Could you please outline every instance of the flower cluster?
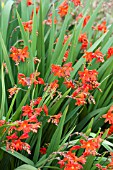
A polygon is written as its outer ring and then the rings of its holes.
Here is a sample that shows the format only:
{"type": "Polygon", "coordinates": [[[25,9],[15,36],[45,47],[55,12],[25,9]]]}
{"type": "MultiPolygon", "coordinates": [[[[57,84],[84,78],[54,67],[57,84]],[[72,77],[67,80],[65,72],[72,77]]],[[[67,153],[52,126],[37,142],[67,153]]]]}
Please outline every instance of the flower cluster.
{"type": "MultiPolygon", "coordinates": [[[[85,27],[87,24],[90,18],[90,16],[88,14],[84,19],[83,23],[83,27],[85,27]]],[[[83,18],[83,14],[81,12],[76,18],[77,23],[79,19],[83,18]]]]}
{"type": "Polygon", "coordinates": [[[76,105],[82,105],[86,104],[86,100],[87,98],[89,102],[91,102],[95,103],[95,102],[92,95],[91,96],[90,91],[96,88],[98,88],[99,84],[100,85],[97,81],[97,77],[98,73],[96,70],[89,70],[86,68],[84,68],[84,71],[80,71],[78,72],[79,76],[79,78],[80,82],[76,82],[78,83],[75,87],[75,89],[71,96],[72,98],[76,100],[76,105]]]}
{"type": "Polygon", "coordinates": [[[79,170],[83,169],[83,166],[82,165],[86,163],[87,156],[91,155],[95,155],[94,156],[98,154],[97,151],[100,147],[100,143],[102,142],[101,136],[100,135],[94,138],[84,139],[86,140],[81,139],[80,141],[80,145],[76,145],[70,148],[71,149],[67,152],[61,152],[60,155],[64,157],[64,158],[59,161],[58,163],[60,166],[60,168],[64,168],[64,170],[70,170],[74,169],[75,170],[79,170]],[[76,151],[80,149],[83,148],[84,150],[81,156],[77,157],[76,155],[76,151]]]}
{"type": "MultiPolygon", "coordinates": [[[[14,122],[13,122],[8,131],[8,136],[6,136],[7,140],[6,138],[6,149],[8,150],[12,150],[10,151],[14,152],[14,150],[19,151],[24,150],[28,152],[29,155],[30,153],[30,145],[27,143],[23,141],[28,138],[29,138],[29,134],[31,131],[35,133],[37,133],[37,130],[40,128],[41,124],[38,120],[36,116],[37,115],[34,115],[25,120],[21,120],[14,122]],[[21,132],[21,136],[19,135],[20,133],[18,132],[21,132]]],[[[4,122],[4,124],[6,123],[6,125],[10,125],[11,124],[7,122],[4,122]]]]}
{"type": "Polygon", "coordinates": [[[87,140],[80,140],[81,146],[81,148],[84,148],[85,150],[83,154],[84,156],[93,155],[95,156],[97,153],[97,151],[96,150],[100,148],[100,144],[102,141],[101,137],[99,136],[95,138],[92,138],[86,141],[87,140]]]}
{"type": "Polygon", "coordinates": [[[80,170],[84,167],[80,164],[85,164],[86,160],[83,156],[77,157],[74,152],[73,154],[71,151],[69,151],[66,153],[61,154],[63,153],[60,154],[64,157],[64,159],[59,161],[58,163],[60,166],[60,168],[64,168],[64,170],[72,170],[72,169],[76,170],[80,170]]]}
{"type": "MultiPolygon", "coordinates": [[[[52,23],[52,13],[50,13],[47,20],[44,20],[43,24],[44,22],[46,25],[50,25],[51,27],[52,23]]],[[[55,16],[54,20],[54,24],[57,24],[58,21],[55,16]]]]}
{"type": "Polygon", "coordinates": [[[85,58],[87,62],[91,62],[93,58],[94,59],[95,58],[97,62],[104,62],[104,57],[101,51],[99,50],[101,49],[97,49],[94,53],[92,52],[88,52],[86,51],[83,57],[85,58]]]}
{"type": "Polygon", "coordinates": [[[80,34],[78,41],[82,43],[81,49],[83,50],[87,49],[88,45],[88,39],[86,33],[82,33],[84,34],[80,34]]]}
{"type": "Polygon", "coordinates": [[[27,46],[22,49],[17,49],[16,47],[12,47],[10,50],[11,53],[10,56],[11,57],[14,62],[15,60],[16,65],[18,65],[20,61],[25,62],[25,59],[28,58],[29,58],[28,46],[27,48],[27,46]]]}
{"type": "MultiPolygon", "coordinates": [[[[76,105],[82,105],[86,104],[86,102],[87,98],[90,103],[92,102],[95,103],[95,102],[92,95],[91,96],[90,91],[95,89],[98,88],[99,90],[99,85],[100,85],[97,80],[98,72],[95,70],[88,70],[85,66],[84,71],[79,71],[78,73],[79,77],[79,81],[74,82],[68,78],[70,78],[70,71],[72,71],[73,70],[72,65],[72,63],[67,63],[62,66],[62,67],[58,65],[54,65],[54,63],[51,68],[52,72],[55,75],[53,76],[58,76],[59,78],[63,77],[64,79],[63,85],[64,83],[67,88],[75,89],[74,90],[74,91],[71,96],[68,96],[76,100],[76,105]]],[[[97,53],[101,53],[101,52],[97,50],[96,53],[95,51],[95,57],[99,58],[100,57],[96,55],[97,53]]]]}
{"type": "Polygon", "coordinates": [[[62,3],[58,8],[58,14],[61,16],[59,17],[64,17],[68,12],[68,8],[69,8],[67,0],[66,0],[63,2],[62,3]]]}
{"type": "MultiPolygon", "coordinates": [[[[30,145],[23,141],[28,138],[29,138],[29,134],[30,132],[37,133],[38,130],[41,126],[41,122],[38,121],[38,117],[41,116],[42,111],[45,115],[46,116],[48,116],[48,108],[44,103],[42,107],[37,107],[40,103],[42,99],[43,98],[39,97],[38,98],[31,101],[30,105],[23,106],[22,109],[22,113],[21,118],[26,117],[25,120],[21,120],[13,122],[11,125],[10,124],[8,121],[7,123],[4,121],[0,121],[0,125],[4,125],[11,126],[10,127],[8,131],[8,135],[6,137],[6,146],[7,150],[11,150],[13,153],[15,149],[17,151],[26,150],[30,155],[30,145]],[[20,133],[21,131],[21,135],[20,137],[20,133]]],[[[58,115],[50,116],[50,120],[48,120],[48,122],[53,121],[51,122],[57,125],[61,116],[60,112],[58,115]]]]}
{"type": "Polygon", "coordinates": [[[107,31],[106,22],[107,21],[103,21],[103,22],[95,27],[93,26],[92,28],[95,30],[97,30],[105,33],[107,31]]]}
{"type": "Polygon", "coordinates": [[[79,0],[71,0],[74,4],[76,6],[80,6],[81,5],[81,1],[79,0]]]}
{"type": "Polygon", "coordinates": [[[10,92],[9,98],[13,98],[11,97],[18,92],[19,88],[15,85],[15,86],[9,89],[8,90],[9,94],[10,92]]]}
{"type": "Polygon", "coordinates": [[[39,72],[35,72],[31,74],[30,73],[30,77],[26,77],[24,74],[20,73],[18,75],[18,83],[22,85],[23,86],[31,86],[31,84],[37,85],[38,84],[44,84],[44,80],[38,76],[41,74],[39,72]]]}
{"type": "Polygon", "coordinates": [[[26,31],[30,33],[32,32],[32,24],[33,24],[32,20],[30,20],[26,22],[22,22],[25,32],[26,31]]]}
{"type": "Polygon", "coordinates": [[[59,113],[59,114],[51,116],[50,115],[50,120],[49,118],[48,122],[52,122],[53,124],[58,125],[59,122],[62,115],[62,113],[59,113]]]}
{"type": "Polygon", "coordinates": [[[63,77],[69,77],[70,76],[70,72],[73,70],[71,61],[70,63],[67,63],[62,66],[62,67],[58,65],[52,64],[51,69],[51,70],[54,75],[54,76],[63,77]]]}

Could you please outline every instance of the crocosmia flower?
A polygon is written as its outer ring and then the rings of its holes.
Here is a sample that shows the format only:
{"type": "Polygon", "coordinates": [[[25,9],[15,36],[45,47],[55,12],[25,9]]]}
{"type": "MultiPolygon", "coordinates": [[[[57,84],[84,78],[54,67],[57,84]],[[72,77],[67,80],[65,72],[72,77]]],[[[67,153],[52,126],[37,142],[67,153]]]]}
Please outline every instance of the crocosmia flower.
{"type": "Polygon", "coordinates": [[[23,62],[25,62],[25,59],[28,58],[29,58],[28,46],[27,48],[27,46],[22,49],[19,49],[15,47],[11,47],[10,52],[11,52],[10,57],[11,57],[14,62],[15,60],[16,65],[20,64],[18,63],[22,61],[23,62]]]}
{"type": "Polygon", "coordinates": [[[108,53],[107,58],[111,58],[109,57],[113,56],[113,47],[110,47],[108,50],[107,55],[108,53]]]}
{"type": "Polygon", "coordinates": [[[67,0],[65,0],[58,8],[58,14],[62,17],[64,17],[68,12],[68,4],[67,0]]]}
{"type": "Polygon", "coordinates": [[[27,2],[27,6],[29,6],[33,4],[32,0],[27,0],[26,4],[27,2]]]}
{"type": "Polygon", "coordinates": [[[72,2],[73,2],[75,6],[80,6],[81,5],[81,1],[79,0],[72,0],[72,2]]]}

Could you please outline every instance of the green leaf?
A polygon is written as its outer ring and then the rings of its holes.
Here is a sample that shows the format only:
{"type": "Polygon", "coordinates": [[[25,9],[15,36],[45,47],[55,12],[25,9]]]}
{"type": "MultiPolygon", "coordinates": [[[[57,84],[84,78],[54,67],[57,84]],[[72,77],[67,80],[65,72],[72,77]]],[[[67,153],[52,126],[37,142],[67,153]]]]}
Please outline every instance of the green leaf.
{"type": "Polygon", "coordinates": [[[85,167],[82,169],[87,170],[91,170],[91,168],[95,158],[95,157],[91,155],[89,156],[88,156],[86,164],[82,167],[85,167]]]}
{"type": "Polygon", "coordinates": [[[30,92],[30,88],[29,88],[24,97],[16,111],[12,116],[11,118],[13,122],[14,121],[15,121],[19,118],[21,109],[22,109],[22,105],[23,107],[28,98],[30,92]]]}
{"type": "Polygon", "coordinates": [[[53,152],[58,150],[59,146],[62,133],[63,129],[64,122],[65,120],[66,114],[68,110],[68,106],[67,105],[66,109],[65,109],[59,124],[52,138],[49,146],[47,150],[47,156],[48,156],[53,152]]]}
{"type": "Polygon", "coordinates": [[[102,96],[98,103],[98,107],[102,107],[102,105],[107,97],[108,97],[109,92],[111,92],[113,84],[112,82],[109,87],[108,85],[107,88],[107,89],[103,91],[102,95],[100,96],[102,96]]]}
{"type": "Polygon", "coordinates": [[[1,75],[2,89],[2,97],[1,95],[2,98],[1,105],[0,109],[1,107],[0,112],[0,120],[1,120],[4,114],[5,110],[4,108],[5,108],[6,95],[5,90],[5,86],[4,77],[3,64],[2,66],[1,71],[1,75]]]}
{"type": "Polygon", "coordinates": [[[3,39],[1,32],[0,35],[0,41],[3,52],[4,56],[4,60],[5,60],[7,67],[9,76],[12,86],[14,85],[14,80],[11,67],[8,53],[7,54],[7,50],[3,39]]]}
{"type": "Polygon", "coordinates": [[[36,9],[36,5],[34,1],[34,11],[33,20],[33,24],[32,29],[33,27],[32,32],[32,36],[31,34],[32,38],[31,48],[32,54],[33,56],[31,57],[35,57],[36,49],[37,35],[36,36],[37,26],[37,22],[36,9]]]}
{"type": "Polygon", "coordinates": [[[112,33],[113,28],[113,24],[109,27],[111,28],[108,28],[109,31],[107,35],[101,45],[102,51],[104,53],[105,53],[104,50],[106,51],[110,46],[109,46],[106,50],[105,45],[106,47],[109,41],[109,45],[111,43],[112,45],[113,42],[111,40],[112,36],[110,39],[110,37],[112,33]]]}
{"type": "Polygon", "coordinates": [[[101,78],[104,74],[104,73],[109,66],[113,60],[113,57],[112,57],[107,60],[106,61],[98,70],[99,74],[98,76],[98,80],[102,79],[101,78]]]}
{"type": "Polygon", "coordinates": [[[39,17],[39,23],[38,34],[39,32],[37,39],[37,55],[38,57],[41,61],[39,68],[40,72],[42,76],[43,77],[44,77],[45,71],[45,51],[44,36],[44,28],[43,19],[42,4],[42,0],[40,0],[40,4],[39,17]]]}
{"type": "Polygon", "coordinates": [[[10,151],[6,150],[6,148],[5,147],[1,147],[1,149],[5,151],[11,155],[17,158],[26,163],[30,165],[34,165],[33,161],[32,161],[26,157],[19,153],[15,151],[13,153],[10,151]]]}
{"type": "Polygon", "coordinates": [[[45,166],[43,167],[55,170],[62,170],[60,168],[53,166],[45,166]]]}
{"type": "Polygon", "coordinates": [[[94,51],[97,47],[102,41],[106,36],[108,32],[105,33],[98,39],[97,40],[87,51],[90,52],[94,51]]]}
{"type": "Polygon", "coordinates": [[[63,140],[61,144],[61,146],[65,144],[65,143],[69,138],[70,136],[73,132],[75,128],[76,127],[73,128],[67,133],[63,139],[63,140]]]}
{"type": "Polygon", "coordinates": [[[42,126],[38,131],[38,136],[36,145],[33,158],[33,162],[36,163],[38,160],[40,149],[41,142],[42,132],[42,126]]]}
{"type": "MultiPolygon", "coordinates": [[[[49,65],[50,66],[52,56],[52,52],[54,44],[54,42],[55,36],[54,38],[55,30],[55,24],[54,23],[55,13],[54,4],[53,7],[52,14],[53,12],[52,17],[52,26],[50,32],[49,46],[48,51],[47,61],[46,68],[47,72],[48,70],[49,65]]],[[[48,77],[48,74],[47,75],[48,77]]]]}
{"type": "MultiPolygon", "coordinates": [[[[29,39],[26,32],[25,31],[20,17],[18,11],[17,12],[17,17],[20,28],[21,33],[23,41],[24,41],[24,46],[27,46],[29,50],[30,54],[29,62],[24,64],[26,64],[27,65],[25,66],[30,68],[27,70],[30,74],[31,73],[34,71],[34,61],[33,57],[34,57],[29,43],[29,39]]],[[[32,35],[33,33],[34,35],[34,29],[35,29],[34,27],[32,35]]]]}
{"type": "Polygon", "coordinates": [[[86,133],[85,131],[86,136],[89,136],[93,125],[94,119],[93,117],[88,125],[86,133]]]}
{"type": "Polygon", "coordinates": [[[66,96],[67,96],[71,89],[70,89],[66,91],[63,95],[51,108],[49,112],[50,116],[51,115],[55,114],[64,100],[66,96]]]}
{"type": "Polygon", "coordinates": [[[48,12],[49,8],[51,4],[49,3],[52,1],[48,0],[45,0],[47,1],[42,1],[43,5],[43,9],[42,7],[43,11],[43,14],[44,18],[45,18],[48,12]]]}
{"type": "Polygon", "coordinates": [[[8,111],[6,115],[6,122],[7,122],[10,116],[15,102],[17,95],[17,93],[16,93],[13,98],[10,106],[8,111]]]}
{"type": "Polygon", "coordinates": [[[20,166],[13,170],[37,170],[37,168],[33,167],[34,166],[23,164],[25,165],[20,166]]]}
{"type": "Polygon", "coordinates": [[[102,142],[102,146],[107,149],[107,151],[109,151],[109,152],[113,152],[113,144],[110,142],[109,141],[105,140],[102,142]],[[110,147],[110,146],[112,146],[110,147]],[[112,148],[111,147],[112,147],[112,148]]]}
{"type": "Polygon", "coordinates": [[[63,46],[64,36],[66,31],[67,25],[69,21],[69,11],[65,18],[64,22],[62,26],[60,34],[58,38],[58,41],[56,45],[55,50],[52,57],[51,61],[52,65],[54,63],[56,63],[57,59],[57,58],[59,55],[61,51],[63,46]]]}
{"type": "Polygon", "coordinates": [[[7,33],[8,30],[9,20],[12,6],[14,2],[15,1],[11,0],[9,2],[8,0],[4,7],[2,11],[1,24],[1,31],[4,42],[6,43],[7,34],[8,32],[7,33]]]}
{"type": "Polygon", "coordinates": [[[22,38],[24,42],[24,46],[28,46],[29,47],[29,51],[30,49],[29,41],[27,40],[29,40],[23,26],[22,21],[19,15],[18,10],[17,13],[17,17],[20,28],[22,36],[22,38]]]}
{"type": "Polygon", "coordinates": [[[21,3],[21,17],[24,22],[28,21],[29,20],[28,13],[28,8],[26,3],[27,1],[26,0],[22,0],[21,3]]]}
{"type": "Polygon", "coordinates": [[[88,114],[77,126],[76,129],[76,131],[81,131],[82,129],[87,123],[90,119],[100,113],[102,114],[107,112],[111,105],[112,104],[108,105],[107,107],[100,108],[93,111],[89,113],[88,114]]]}

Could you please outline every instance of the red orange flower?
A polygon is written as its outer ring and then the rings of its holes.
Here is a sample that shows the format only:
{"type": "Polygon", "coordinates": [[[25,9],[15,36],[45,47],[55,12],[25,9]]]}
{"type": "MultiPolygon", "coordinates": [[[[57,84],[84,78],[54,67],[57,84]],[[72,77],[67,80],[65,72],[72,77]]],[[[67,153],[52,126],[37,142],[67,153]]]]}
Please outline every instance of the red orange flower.
{"type": "Polygon", "coordinates": [[[104,57],[101,51],[99,50],[101,49],[97,49],[94,53],[92,52],[88,52],[86,51],[84,56],[83,57],[84,59],[85,57],[87,62],[91,62],[92,60],[92,59],[96,58],[96,61],[99,62],[104,62],[104,57]]]}
{"type": "Polygon", "coordinates": [[[72,2],[73,2],[75,6],[80,6],[81,5],[81,1],[79,0],[72,0],[72,2]]]}
{"type": "Polygon", "coordinates": [[[68,59],[69,51],[70,50],[66,50],[66,51],[63,58],[63,62],[64,62],[68,59]]]}
{"type": "Polygon", "coordinates": [[[68,7],[69,9],[67,0],[63,0],[65,1],[58,7],[58,14],[62,17],[64,17],[68,12],[68,7]]]}
{"type": "Polygon", "coordinates": [[[95,27],[96,26],[91,27],[95,30],[102,31],[105,33],[107,31],[106,22],[106,21],[103,21],[103,22],[95,27]]]}
{"type": "Polygon", "coordinates": [[[74,89],[75,87],[74,82],[73,84],[72,80],[70,80],[64,79],[66,80],[62,83],[65,84],[67,88],[71,88],[74,89]]]}
{"type": "Polygon", "coordinates": [[[40,148],[40,153],[44,155],[45,154],[46,154],[47,149],[45,147],[41,147],[43,148],[40,148]]]}
{"type": "Polygon", "coordinates": [[[50,116],[50,119],[47,121],[50,122],[50,120],[53,124],[58,125],[59,122],[62,115],[62,113],[60,113],[56,115],[50,116]]]}
{"type": "Polygon", "coordinates": [[[64,72],[65,77],[70,77],[70,72],[73,71],[72,63],[70,62],[65,64],[64,64],[62,68],[64,72]]]}
{"type": "Polygon", "coordinates": [[[62,154],[64,158],[62,159],[64,160],[61,160],[57,163],[61,166],[59,167],[62,168],[64,167],[64,170],[74,170],[72,169],[76,170],[79,170],[83,168],[84,167],[80,164],[85,164],[86,160],[84,157],[85,156],[81,156],[79,157],[75,156],[75,153],[73,153],[70,151],[66,152],[68,153],[64,153],[62,154]]]}
{"type": "Polygon", "coordinates": [[[24,86],[31,86],[31,84],[37,85],[38,84],[44,84],[44,80],[42,78],[38,77],[40,74],[39,72],[35,72],[31,74],[30,73],[30,77],[26,77],[24,74],[20,73],[18,75],[18,83],[23,85],[24,86]]]}
{"type": "Polygon", "coordinates": [[[27,105],[22,107],[22,112],[23,112],[22,116],[28,116],[30,118],[33,114],[33,110],[31,106],[27,105]]]}
{"type": "Polygon", "coordinates": [[[27,5],[28,6],[29,6],[33,4],[32,0],[28,0],[26,1],[27,5]]]}
{"type": "Polygon", "coordinates": [[[81,13],[76,17],[76,21],[77,21],[83,17],[83,14],[81,13]]]}
{"type": "Polygon", "coordinates": [[[42,111],[42,110],[41,106],[40,108],[34,108],[34,114],[37,116],[39,116],[42,111]]]}
{"type": "Polygon", "coordinates": [[[65,64],[61,67],[62,66],[52,64],[51,69],[52,69],[52,73],[56,76],[61,77],[69,77],[70,76],[70,72],[73,70],[72,65],[72,63],[70,62],[65,64]]]}
{"type": "Polygon", "coordinates": [[[93,52],[88,52],[86,51],[84,56],[82,57],[85,58],[87,62],[91,62],[94,57],[93,54],[93,52]]]}
{"type": "Polygon", "coordinates": [[[22,22],[23,26],[25,31],[27,31],[31,33],[32,31],[32,24],[33,24],[32,20],[30,20],[26,22],[22,22]]]}
{"type": "Polygon", "coordinates": [[[98,59],[97,60],[97,62],[104,62],[104,57],[101,51],[99,50],[101,49],[97,49],[93,54],[94,58],[98,59]]]}
{"type": "Polygon", "coordinates": [[[84,156],[91,155],[89,154],[93,155],[96,155],[97,154],[96,149],[99,149],[100,148],[100,144],[102,141],[101,137],[99,135],[98,137],[90,139],[87,141],[84,140],[80,140],[81,145],[82,146],[80,147],[85,149],[84,156]]]}
{"type": "Polygon", "coordinates": [[[18,138],[21,139],[25,139],[29,138],[29,137],[28,133],[24,133],[18,138]]]}
{"type": "Polygon", "coordinates": [[[44,104],[44,106],[42,108],[44,112],[46,115],[47,117],[48,115],[48,108],[46,104],[44,104]]]}
{"type": "Polygon", "coordinates": [[[8,89],[9,94],[10,92],[9,98],[10,98],[15,94],[16,94],[19,89],[19,87],[18,89],[16,85],[12,88],[8,89]]]}
{"type": "Polygon", "coordinates": [[[64,72],[61,66],[53,64],[52,64],[51,68],[52,72],[54,75],[55,76],[62,77],[66,76],[64,74],[64,72]]]}
{"type": "Polygon", "coordinates": [[[111,58],[109,57],[113,56],[113,47],[111,47],[109,48],[107,54],[108,52],[107,58],[111,58]]]}
{"type": "Polygon", "coordinates": [[[8,140],[17,139],[18,139],[17,133],[16,132],[11,135],[9,136],[6,136],[8,140]]]}
{"type": "Polygon", "coordinates": [[[110,122],[108,123],[113,125],[113,106],[111,106],[108,112],[104,115],[101,117],[105,118],[105,122],[110,122]]]}
{"type": "Polygon", "coordinates": [[[88,16],[85,17],[83,22],[83,26],[84,28],[87,24],[90,18],[89,14],[88,16]]]}
{"type": "MultiPolygon", "coordinates": [[[[85,27],[87,24],[90,18],[90,16],[88,14],[84,19],[83,23],[83,27],[85,27]]],[[[76,21],[77,21],[82,18],[83,18],[83,14],[81,13],[76,17],[76,21]]]]}
{"type": "Polygon", "coordinates": [[[25,133],[29,133],[31,131],[35,133],[37,133],[38,128],[40,128],[41,124],[41,123],[37,121],[37,122],[33,124],[34,123],[30,124],[32,123],[29,123],[29,118],[28,120],[20,121],[19,120],[18,124],[19,128],[18,126],[17,131],[23,131],[25,133]]]}
{"type": "Polygon", "coordinates": [[[83,50],[87,48],[88,46],[88,39],[86,33],[82,33],[84,34],[80,34],[78,41],[82,43],[81,49],[83,49],[83,50]]]}
{"type": "Polygon", "coordinates": [[[23,142],[19,139],[15,140],[12,140],[12,142],[7,142],[6,145],[6,149],[9,150],[10,149],[13,153],[15,149],[17,151],[20,150],[18,151],[25,150],[29,153],[27,154],[30,154],[30,145],[24,142],[23,142]]]}
{"type": "Polygon", "coordinates": [[[107,30],[106,23],[106,21],[104,21],[99,25],[97,27],[98,31],[104,31],[104,34],[107,30]]]}
{"type": "Polygon", "coordinates": [[[113,134],[113,125],[111,125],[109,129],[108,134],[109,135],[113,134]]]}
{"type": "MultiPolygon", "coordinates": [[[[83,84],[88,83],[89,85],[89,83],[94,85],[94,83],[96,83],[98,72],[95,70],[89,70],[86,68],[84,68],[84,71],[79,71],[78,73],[80,77],[80,79],[81,79],[83,84]]],[[[93,87],[92,86],[92,88],[93,88],[93,87]]]]}
{"type": "MultiPolygon", "coordinates": [[[[52,23],[52,13],[50,13],[48,19],[46,21],[45,19],[43,23],[47,25],[50,25],[51,27],[52,23]]],[[[58,21],[55,16],[54,20],[54,24],[57,24],[58,21]]]]}
{"type": "Polygon", "coordinates": [[[31,100],[31,106],[33,104],[35,106],[39,104],[40,104],[40,103],[42,99],[42,97],[38,97],[38,98],[33,100],[32,102],[31,100]]]}
{"type": "Polygon", "coordinates": [[[97,167],[101,170],[107,170],[107,168],[103,168],[100,164],[96,164],[96,168],[97,167]]]}
{"type": "MultiPolygon", "coordinates": [[[[30,20],[32,20],[34,15],[34,11],[33,9],[30,17],[30,20]]],[[[37,7],[36,8],[36,14],[38,14],[39,8],[40,10],[39,6],[37,7]]]]}
{"type": "Polygon", "coordinates": [[[11,47],[10,52],[11,52],[10,56],[12,59],[12,60],[16,62],[16,65],[19,64],[20,61],[25,62],[25,58],[28,58],[29,56],[28,47],[27,46],[22,49],[18,49],[15,47],[11,47]]]}

